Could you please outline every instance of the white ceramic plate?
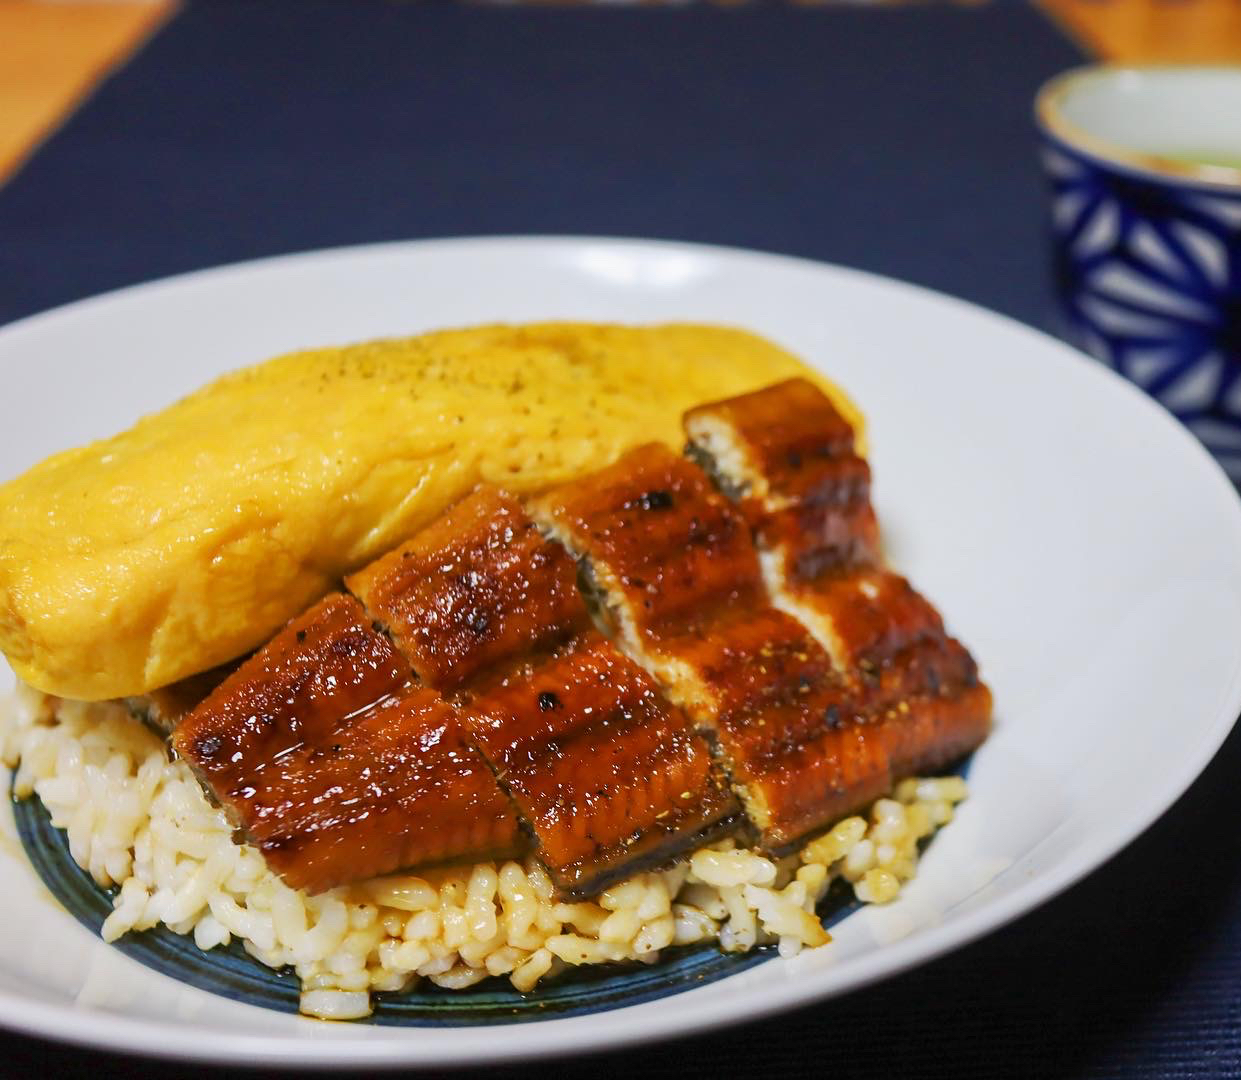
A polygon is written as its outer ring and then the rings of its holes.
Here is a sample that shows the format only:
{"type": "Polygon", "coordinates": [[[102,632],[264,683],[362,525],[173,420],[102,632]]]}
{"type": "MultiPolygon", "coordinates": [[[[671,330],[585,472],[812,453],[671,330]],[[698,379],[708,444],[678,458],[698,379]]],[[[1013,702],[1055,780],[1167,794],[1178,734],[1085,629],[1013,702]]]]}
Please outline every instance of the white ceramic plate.
{"type": "Polygon", "coordinates": [[[104,1047],[189,1059],[310,1066],[447,1064],[577,1052],[670,1036],[772,1013],[881,979],[963,944],[1031,909],[1096,867],[1158,817],[1206,765],[1241,708],[1241,505],[1229,483],[1196,442],[1137,390],[1064,346],[1016,323],[933,293],[839,268],[763,254],[653,242],[535,238],[422,242],[314,253],[206,271],[74,304],[0,330],[0,369],[5,377],[0,478],[6,478],[51,452],[118,429],[223,371],[289,349],[475,322],[560,317],[624,321],[711,320],[742,324],[781,341],[842,382],[868,413],[878,507],[893,561],[934,599],[979,660],[997,699],[997,731],[973,761],[969,803],[930,847],[918,877],[895,905],[859,911],[836,928],[834,944],[660,1000],[599,1014],[495,1027],[470,1038],[457,1029],[332,1025],[231,1002],[159,975],[98,941],[55,905],[14,844],[8,812],[0,852],[0,918],[22,932],[0,934],[0,1022],[15,1029],[104,1047]]]}

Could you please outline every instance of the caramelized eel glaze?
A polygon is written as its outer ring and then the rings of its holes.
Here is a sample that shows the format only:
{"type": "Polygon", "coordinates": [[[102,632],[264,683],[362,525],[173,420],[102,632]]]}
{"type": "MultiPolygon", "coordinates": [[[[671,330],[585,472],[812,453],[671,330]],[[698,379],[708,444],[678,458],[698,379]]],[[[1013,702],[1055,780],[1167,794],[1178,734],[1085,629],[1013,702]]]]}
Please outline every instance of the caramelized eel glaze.
{"type": "Polygon", "coordinates": [[[563,896],[586,897],[639,870],[663,863],[735,824],[737,804],[713,769],[709,750],[680,709],[672,705],[645,672],[595,631],[588,631],[543,660],[522,664],[475,697],[467,709],[469,727],[538,840],[538,853],[563,896]]]}
{"type": "Polygon", "coordinates": [[[469,744],[451,710],[436,693],[411,685],[409,664],[375,628],[356,599],[335,593],[298,618],[229,677],[177,727],[171,739],[174,750],[193,767],[245,835],[289,885],[312,891],[426,862],[514,855],[526,847],[516,818],[477,751],[469,744]]]}
{"type": "Polygon", "coordinates": [[[431,861],[468,861],[515,854],[524,847],[510,796],[562,896],[578,896],[676,854],[730,823],[738,807],[712,770],[709,751],[682,712],[664,698],[645,674],[596,632],[574,583],[575,566],[563,548],[543,539],[512,495],[481,487],[432,528],[347,582],[368,604],[338,593],[289,626],[181,725],[174,742],[287,882],[313,889],[431,861]]]}
{"type": "Polygon", "coordinates": [[[295,621],[227,678],[175,731],[173,743],[286,882],[313,890],[425,863],[507,857],[531,844],[563,897],[581,898],[744,824],[760,847],[777,854],[886,792],[897,778],[941,767],[973,749],[989,730],[991,698],[968,651],[946,631],[940,613],[903,578],[882,566],[867,463],[855,452],[852,426],[811,383],[794,380],[686,413],[692,462],[655,443],[635,448],[608,468],[539,496],[528,507],[496,488],[483,485],[406,543],[345,580],[353,596],[335,593],[295,621]],[[583,586],[607,635],[596,629],[577,585],[583,586]]]}
{"type": "Polygon", "coordinates": [[[385,628],[424,683],[445,690],[461,686],[477,673],[516,654],[556,643],[572,635],[589,621],[576,587],[576,568],[560,547],[542,536],[516,499],[493,488],[480,488],[402,546],[346,579],[346,585],[385,628]]]}
{"type": "Polygon", "coordinates": [[[875,722],[888,748],[895,778],[940,768],[974,749],[989,733],[992,699],[968,650],[946,632],[941,615],[907,580],[882,566],[876,519],[869,498],[869,465],[856,453],[853,429],[830,401],[806,380],[792,379],[753,393],[692,409],[684,416],[691,452],[739,502],[765,558],[767,586],[775,602],[799,616],[831,654],[840,675],[853,687],[861,708],[875,722]]]}
{"type": "Polygon", "coordinates": [[[635,450],[588,482],[569,485],[535,501],[534,508],[585,559],[629,645],[710,736],[758,834],[759,844],[770,850],[784,850],[799,837],[881,793],[891,782],[885,753],[870,746],[859,729],[868,719],[855,705],[826,652],[796,620],[772,607],[766,595],[746,519],[712,488],[701,470],[661,445],[652,444],[635,450]]]}

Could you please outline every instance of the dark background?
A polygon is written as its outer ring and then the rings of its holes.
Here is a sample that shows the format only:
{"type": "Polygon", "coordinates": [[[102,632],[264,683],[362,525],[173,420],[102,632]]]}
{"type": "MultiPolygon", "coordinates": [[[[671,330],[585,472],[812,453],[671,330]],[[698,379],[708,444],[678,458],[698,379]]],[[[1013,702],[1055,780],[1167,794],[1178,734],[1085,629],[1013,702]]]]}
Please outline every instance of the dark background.
{"type": "Polygon", "coordinates": [[[1033,92],[1044,78],[1082,59],[1074,48],[1026,5],[807,10],[766,6],[656,10],[546,10],[294,0],[288,2],[191,4],[0,192],[0,322],[98,291],[207,265],[294,250],[379,240],[490,233],[581,233],[661,237],[747,246],[838,261],[930,285],[1039,324],[1047,319],[1042,185],[1029,120],[1033,92]]]}
{"type": "MultiPolygon", "coordinates": [[[[1044,327],[1055,326],[1047,285],[1044,199],[1029,111],[1038,83],[1082,57],[1035,12],[1016,1],[969,8],[827,9],[520,10],[294,0],[280,3],[192,3],[0,192],[0,322],[107,289],[210,264],[327,245],[447,235],[550,232],[648,236],[743,245],[841,262],[934,286],[1044,327]]],[[[600,1058],[501,1070],[493,1075],[937,1077],[1241,1077],[1241,737],[1233,736],[1191,792],[1147,835],[1069,894],[978,944],[879,986],[758,1024],[600,1058]]],[[[221,1075],[177,1065],[143,1063],[0,1034],[0,1074],[98,1077],[221,1075]]]]}

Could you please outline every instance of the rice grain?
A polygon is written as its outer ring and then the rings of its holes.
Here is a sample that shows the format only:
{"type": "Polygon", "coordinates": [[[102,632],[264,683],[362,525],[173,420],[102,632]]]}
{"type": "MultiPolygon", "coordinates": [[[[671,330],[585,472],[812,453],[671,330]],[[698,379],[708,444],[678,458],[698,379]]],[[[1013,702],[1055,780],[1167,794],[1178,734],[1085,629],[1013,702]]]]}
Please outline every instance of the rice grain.
{"type": "Polygon", "coordinates": [[[505,977],[523,994],[568,966],[625,962],[654,963],[666,947],[714,941],[727,952],[771,944],[786,956],[830,941],[814,910],[834,880],[844,878],[863,902],[884,903],[894,899],[916,868],[920,840],[951,819],[967,788],[959,777],[908,779],[863,815],[850,816],[788,858],[775,860],[727,839],[708,845],[668,870],[638,874],[604,891],[595,901],[559,903],[548,875],[534,858],[397,875],[308,896],[283,884],[253,848],[235,844],[225,814],[210,804],[185,764],[168,760],[164,742],[116,704],[57,700],[21,687],[11,702],[0,701],[0,761],[15,770],[14,791],[20,797],[39,796],[56,827],[67,831],[71,856],[102,887],[119,887],[100,935],[107,941],[162,924],[207,951],[238,939],[255,960],[276,968],[292,965],[301,981],[301,1012],[326,1020],[353,1020],[371,1014],[373,992],[399,992],[424,979],[447,989],[463,989],[489,977],[505,977]]]}

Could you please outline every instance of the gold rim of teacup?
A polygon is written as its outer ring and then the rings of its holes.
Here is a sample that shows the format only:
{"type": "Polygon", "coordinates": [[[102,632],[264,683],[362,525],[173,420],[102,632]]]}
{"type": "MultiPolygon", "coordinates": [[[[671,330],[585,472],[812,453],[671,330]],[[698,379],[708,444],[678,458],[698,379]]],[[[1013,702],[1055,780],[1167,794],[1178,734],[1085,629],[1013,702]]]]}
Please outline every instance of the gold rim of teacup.
{"type": "Polygon", "coordinates": [[[1107,163],[1119,164],[1164,179],[1170,178],[1241,189],[1241,169],[1225,165],[1194,163],[1134,149],[1090,133],[1063,117],[1062,103],[1075,84],[1085,79],[1113,73],[1133,72],[1139,75],[1157,71],[1217,71],[1241,73],[1241,65],[1223,64],[1199,65],[1177,64],[1099,64],[1075,68],[1054,77],[1041,87],[1035,98],[1035,116],[1041,127],[1071,147],[1107,163]]]}

